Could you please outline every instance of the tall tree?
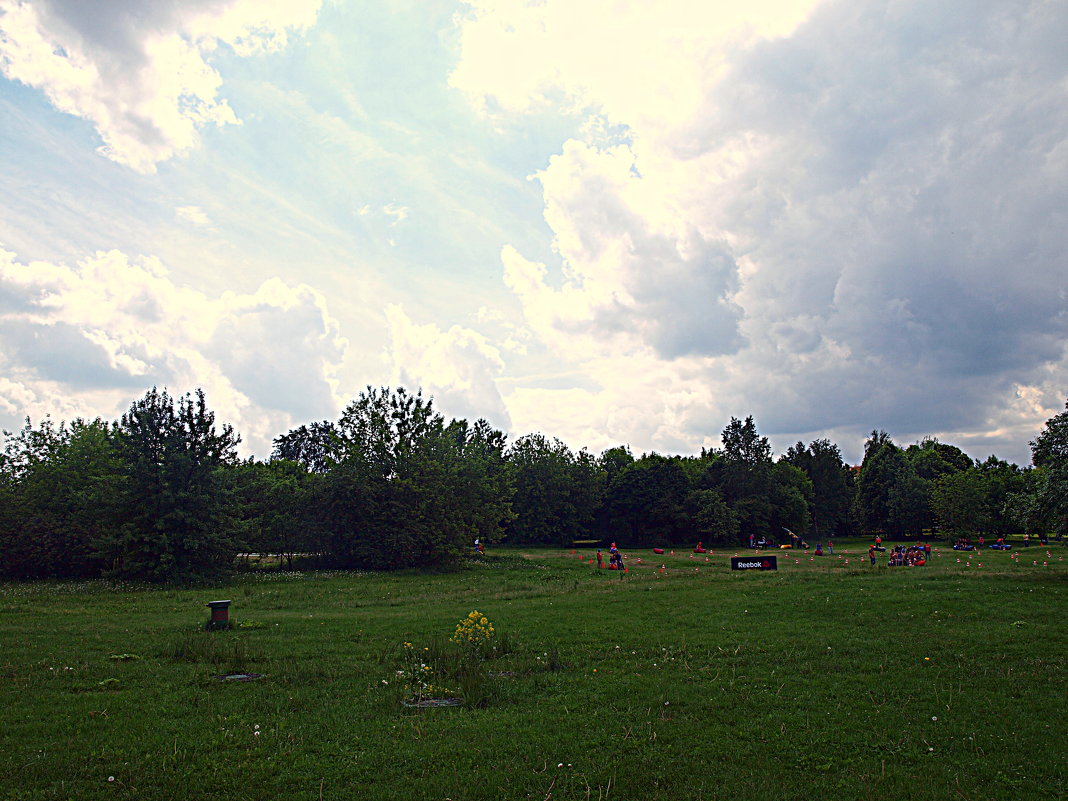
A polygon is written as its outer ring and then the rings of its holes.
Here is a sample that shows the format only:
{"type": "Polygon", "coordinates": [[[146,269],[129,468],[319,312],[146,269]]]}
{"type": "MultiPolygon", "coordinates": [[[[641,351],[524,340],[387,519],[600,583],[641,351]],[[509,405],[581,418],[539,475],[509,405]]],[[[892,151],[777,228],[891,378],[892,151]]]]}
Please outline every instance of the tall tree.
{"type": "MultiPolygon", "coordinates": [[[[695,532],[692,519],[693,512],[688,513],[687,503],[692,487],[679,458],[648,454],[624,468],[607,486],[601,517],[605,527],[601,535],[607,539],[624,542],[632,546],[649,545],[679,545],[690,540],[695,532]]],[[[704,508],[699,500],[696,508],[704,508]]],[[[712,518],[706,515],[706,522],[712,518]]]]}
{"type": "Polygon", "coordinates": [[[936,482],[932,494],[932,502],[934,513],[940,527],[945,531],[965,535],[974,535],[990,531],[992,518],[991,509],[987,501],[987,483],[984,475],[978,468],[947,473],[936,482]]]}
{"type": "Polygon", "coordinates": [[[771,448],[768,439],[758,434],[754,420],[752,416],[747,416],[744,422],[733,417],[722,433],[721,437],[723,444],[723,456],[729,462],[750,467],[754,467],[771,462],[771,448]]]}
{"type": "Polygon", "coordinates": [[[817,539],[846,536],[852,532],[851,510],[855,492],[852,470],[844,463],[838,446],[825,439],[816,439],[807,448],[800,442],[787,450],[783,460],[802,470],[812,483],[811,526],[812,536],[817,539]]]}
{"type": "Polygon", "coordinates": [[[743,421],[732,417],[722,434],[723,452],[704,459],[706,467],[697,483],[698,489],[714,489],[719,490],[737,520],[741,538],[747,535],[781,537],[784,527],[803,535],[808,530],[809,500],[812,492],[811,483],[803,472],[786,463],[775,465],[772,461],[770,444],[767,438],[759,435],[753,418],[749,416],[743,421]]]}
{"type": "Polygon", "coordinates": [[[511,516],[508,500],[508,476],[503,464],[504,437],[482,420],[471,426],[462,420],[449,424],[434,410],[432,400],[405,389],[369,388],[344,409],[336,429],[339,437],[338,458],[324,478],[319,502],[325,524],[324,550],[330,563],[345,567],[397,568],[453,561],[468,549],[476,536],[494,540],[511,516]]]}
{"type": "Polygon", "coordinates": [[[228,423],[216,428],[214,412],[208,409],[203,389],[174,401],[166,390],[152,389],[123,415],[117,427],[117,440],[124,473],[123,498],[126,519],[103,548],[114,561],[116,575],[154,580],[185,580],[228,571],[240,544],[236,538],[237,518],[226,468],[237,465],[236,447],[240,439],[228,423]]]}
{"type": "Polygon", "coordinates": [[[591,534],[595,514],[600,503],[600,474],[595,461],[588,453],[575,454],[560,440],[551,440],[540,434],[532,434],[517,439],[508,451],[508,465],[514,492],[512,504],[515,517],[509,528],[509,541],[520,543],[566,545],[591,534]]]}
{"type": "Polygon", "coordinates": [[[1060,535],[1068,533],[1068,402],[1066,402],[1066,410],[1049,419],[1040,433],[1031,443],[1033,462],[1038,471],[1037,484],[1037,504],[1042,513],[1060,535]]]}
{"type": "Polygon", "coordinates": [[[506,457],[506,435],[495,429],[483,418],[471,425],[465,420],[452,420],[445,433],[453,448],[459,464],[456,489],[463,518],[466,522],[468,538],[476,538],[486,544],[499,541],[504,534],[505,528],[514,518],[511,503],[512,490],[506,457]]]}
{"type": "Polygon", "coordinates": [[[885,431],[873,431],[865,445],[865,455],[858,478],[854,512],[857,523],[864,530],[894,536],[907,534],[918,535],[921,531],[927,508],[927,486],[915,472],[902,450],[894,444],[885,431]]]}

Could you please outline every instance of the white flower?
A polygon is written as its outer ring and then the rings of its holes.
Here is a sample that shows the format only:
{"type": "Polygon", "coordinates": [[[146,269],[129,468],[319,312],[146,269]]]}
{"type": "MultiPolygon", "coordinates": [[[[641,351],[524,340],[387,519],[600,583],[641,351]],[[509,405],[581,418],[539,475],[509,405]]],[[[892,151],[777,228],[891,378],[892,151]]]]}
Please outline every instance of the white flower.
{"type": "Polygon", "coordinates": [[[109,776],[107,780],[109,782],[113,782],[115,781],[115,777],[113,776],[109,776]]]}

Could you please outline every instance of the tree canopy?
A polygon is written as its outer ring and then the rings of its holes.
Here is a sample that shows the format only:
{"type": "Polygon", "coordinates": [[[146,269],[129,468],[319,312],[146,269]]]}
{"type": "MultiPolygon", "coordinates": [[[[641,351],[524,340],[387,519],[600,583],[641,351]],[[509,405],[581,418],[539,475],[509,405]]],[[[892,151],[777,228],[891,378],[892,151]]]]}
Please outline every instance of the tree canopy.
{"type": "Polygon", "coordinates": [[[237,459],[238,434],[227,423],[217,423],[202,389],[174,399],[166,390],[151,389],[113,423],[98,419],[56,423],[48,418],[6,436],[0,458],[0,575],[11,577],[109,576],[184,583],[234,569],[236,553],[252,551],[279,555],[287,566],[300,558],[326,567],[383,569],[454,564],[479,541],[566,546],[577,540],[620,543],[622,547],[684,546],[698,542],[739,546],[749,535],[785,540],[785,529],[815,541],[858,533],[910,536],[991,534],[1068,530],[1068,409],[1052,417],[1032,442],[1033,466],[1022,469],[992,456],[980,463],[955,446],[929,437],[903,448],[878,428],[867,439],[860,467],[847,466],[837,445],[824,438],[791,446],[777,461],[752,417],[731,418],[721,434],[722,449],[702,449],[698,456],[634,454],[624,444],[595,455],[539,433],[511,441],[485,421],[446,420],[420,391],[369,387],[346,406],[337,420],[302,424],[277,437],[268,462],[237,459]]]}

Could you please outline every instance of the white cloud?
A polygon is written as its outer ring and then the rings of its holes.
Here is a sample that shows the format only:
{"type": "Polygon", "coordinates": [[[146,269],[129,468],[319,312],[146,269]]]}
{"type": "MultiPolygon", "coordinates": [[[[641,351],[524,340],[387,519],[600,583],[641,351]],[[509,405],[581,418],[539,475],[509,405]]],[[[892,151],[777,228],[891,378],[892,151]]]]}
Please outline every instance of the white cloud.
{"type": "Polygon", "coordinates": [[[1063,101],[1068,72],[1054,32],[1068,24],[1068,7],[1034,0],[1001,7],[952,2],[939,7],[876,0],[783,4],[572,4],[545,2],[476,3],[461,24],[463,53],[450,80],[504,128],[521,124],[520,114],[552,111],[586,116],[585,142],[568,141],[538,177],[562,270],[530,261],[510,245],[501,250],[505,282],[521,302],[530,330],[561,360],[560,371],[584,371],[595,385],[568,392],[515,383],[507,398],[516,425],[531,424],[554,391],[567,404],[581,396],[578,415],[560,415],[558,434],[569,440],[608,431],[617,439],[607,410],[635,406],[664,425],[636,427],[633,441],[639,449],[678,439],[696,448],[708,433],[718,434],[730,415],[755,414],[759,425],[776,436],[850,432],[858,438],[877,426],[905,435],[957,436],[978,450],[1020,435],[1008,455],[1023,458],[1027,435],[1061,407],[1068,380],[1068,296],[1063,261],[1068,225],[1068,110],[1063,101]],[[634,377],[637,372],[658,377],[647,387],[634,377]]]}
{"type": "Polygon", "coordinates": [[[787,35],[804,19],[819,0],[755,0],[743,4],[722,2],[697,4],[687,0],[666,0],[656,3],[622,3],[617,0],[585,0],[579,4],[564,0],[473,0],[461,24],[462,59],[450,77],[450,83],[473,97],[477,107],[488,113],[510,113],[562,106],[571,112],[597,108],[613,121],[641,127],[645,135],[698,111],[706,85],[720,73],[728,48],[756,38],[787,35]]]}
{"type": "Polygon", "coordinates": [[[210,225],[211,221],[208,215],[201,207],[194,205],[176,207],[175,211],[178,218],[199,227],[204,227],[210,225]]]}
{"type": "Polygon", "coordinates": [[[400,386],[422,388],[425,393],[434,397],[438,410],[451,417],[472,420],[484,418],[499,428],[508,429],[510,421],[496,383],[496,377],[504,366],[499,350],[477,331],[456,325],[444,331],[433,323],[422,325],[415,324],[400,306],[393,304],[386,307],[387,322],[390,330],[390,352],[394,365],[394,382],[400,386]]]}
{"type": "Polygon", "coordinates": [[[272,438],[296,422],[335,414],[341,403],[336,394],[336,373],[347,346],[320,293],[306,285],[291,287],[269,278],[252,294],[226,293],[216,298],[175,284],[157,259],[131,260],[121,252],[100,253],[73,268],[42,262],[22,264],[10,253],[0,250],[0,369],[6,377],[0,385],[0,416],[18,419],[25,415],[67,418],[75,415],[117,417],[131,401],[152,385],[167,386],[176,394],[202,386],[220,419],[232,423],[245,438],[246,448],[266,457],[272,438]]]}
{"type": "Polygon", "coordinates": [[[383,214],[392,219],[391,225],[394,226],[407,219],[409,210],[408,208],[395,203],[385,205],[382,209],[383,214]]]}
{"type": "Polygon", "coordinates": [[[740,311],[730,299],[736,287],[737,267],[726,243],[705,237],[670,203],[665,202],[634,169],[634,154],[625,144],[601,151],[573,140],[537,176],[545,189],[545,217],[555,234],[555,247],[564,260],[563,287],[553,290],[544,280],[544,269],[527,264],[511,249],[505,251],[505,281],[524,302],[524,311],[545,337],[560,336],[567,347],[574,347],[576,337],[589,337],[591,347],[613,350],[645,344],[667,359],[690,354],[712,355],[735,352],[741,344],[738,328],[740,311]]]}
{"type": "Polygon", "coordinates": [[[195,147],[200,127],[239,122],[226,100],[218,97],[223,78],[208,62],[211,52],[223,43],[242,56],[284,48],[289,30],[303,30],[315,22],[319,0],[188,0],[181,2],[146,3],[139,0],[111,0],[105,3],[87,3],[82,0],[0,0],[0,69],[5,77],[41,89],[58,110],[84,118],[92,123],[103,141],[100,151],[108,158],[142,172],[154,172],[156,164],[195,147]]]}

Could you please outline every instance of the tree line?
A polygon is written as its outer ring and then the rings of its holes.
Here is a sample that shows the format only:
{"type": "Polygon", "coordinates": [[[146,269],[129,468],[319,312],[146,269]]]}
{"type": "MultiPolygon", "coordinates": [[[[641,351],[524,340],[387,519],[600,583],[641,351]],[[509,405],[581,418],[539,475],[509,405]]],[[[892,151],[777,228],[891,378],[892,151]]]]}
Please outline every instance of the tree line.
{"type": "Polygon", "coordinates": [[[868,437],[860,467],[846,465],[837,445],[825,439],[795,444],[776,460],[752,418],[732,418],[722,433],[722,447],[691,456],[635,455],[624,445],[595,455],[537,433],[511,441],[485,421],[446,420],[420,392],[370,387],[347,406],[337,421],[310,422],[277,437],[268,461],[238,458],[239,435],[228,424],[217,424],[202,390],[177,398],[153,387],[115,422],[82,419],[56,424],[49,419],[6,436],[0,459],[0,576],[21,578],[101,576],[179,582],[214,576],[232,570],[239,552],[278,554],[287,565],[299,557],[324,567],[390,569],[456,562],[475,542],[567,546],[579,539],[635,547],[743,544],[749,535],[783,541],[789,530],[812,541],[868,533],[894,537],[985,534],[989,537],[1068,530],[1068,410],[1050,419],[1032,443],[1033,466],[1024,468],[992,457],[979,463],[954,446],[929,438],[903,448],[878,429],[868,437]]]}

